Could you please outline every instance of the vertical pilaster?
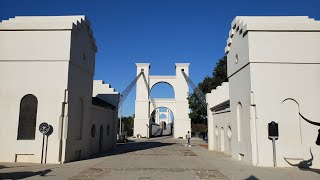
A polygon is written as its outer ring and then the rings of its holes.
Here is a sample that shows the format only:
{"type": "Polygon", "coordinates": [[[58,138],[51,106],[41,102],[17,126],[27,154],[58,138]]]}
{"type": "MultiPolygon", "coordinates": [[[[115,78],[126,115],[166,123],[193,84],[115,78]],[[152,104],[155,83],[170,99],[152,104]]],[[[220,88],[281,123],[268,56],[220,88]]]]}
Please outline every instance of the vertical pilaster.
{"type": "Polygon", "coordinates": [[[183,71],[188,77],[189,75],[189,63],[177,63],[175,64],[176,68],[176,78],[175,91],[180,93],[176,93],[175,99],[176,101],[176,111],[174,125],[174,137],[177,138],[181,137],[185,138],[188,131],[191,131],[191,121],[189,117],[189,107],[187,97],[188,97],[189,89],[188,84],[182,73],[183,71]]]}
{"type": "Polygon", "coordinates": [[[149,122],[150,115],[149,92],[149,74],[150,64],[148,63],[136,63],[137,71],[137,76],[142,72],[143,72],[145,76],[139,76],[141,77],[137,80],[136,87],[136,93],[135,108],[134,129],[134,136],[137,136],[139,133],[142,137],[143,136],[147,137],[149,122]]]}

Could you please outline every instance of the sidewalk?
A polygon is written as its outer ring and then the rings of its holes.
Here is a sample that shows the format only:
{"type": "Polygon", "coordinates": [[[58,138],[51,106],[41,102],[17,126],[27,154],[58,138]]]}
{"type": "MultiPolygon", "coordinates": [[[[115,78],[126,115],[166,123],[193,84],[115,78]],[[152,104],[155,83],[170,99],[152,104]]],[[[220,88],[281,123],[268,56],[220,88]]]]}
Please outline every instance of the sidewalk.
{"type": "MultiPolygon", "coordinates": [[[[219,152],[211,151],[199,146],[194,146],[196,147],[192,147],[193,151],[198,154],[201,154],[201,158],[205,161],[209,162],[213,168],[218,170],[231,179],[248,179],[252,180],[259,179],[266,179],[275,180],[279,179],[284,180],[288,179],[289,180],[302,180],[300,179],[309,180],[320,180],[320,170],[301,170],[295,167],[289,168],[284,168],[262,167],[255,167],[248,163],[241,161],[236,160],[229,156],[219,152]]],[[[201,144],[201,141],[197,141],[193,143],[201,144]]]]}
{"type": "Polygon", "coordinates": [[[189,147],[184,146],[187,140],[179,140],[166,137],[161,138],[141,139],[125,144],[119,145],[115,150],[106,153],[101,157],[69,163],[61,165],[49,165],[18,163],[0,163],[0,179],[74,179],[74,180],[85,179],[128,180],[183,180],[232,179],[248,179],[253,180],[257,179],[284,180],[296,180],[300,179],[307,180],[320,180],[320,171],[303,171],[296,168],[274,168],[254,167],[247,163],[241,161],[235,160],[228,156],[217,152],[207,151],[204,141],[193,139],[191,142],[193,146],[189,147]]]}

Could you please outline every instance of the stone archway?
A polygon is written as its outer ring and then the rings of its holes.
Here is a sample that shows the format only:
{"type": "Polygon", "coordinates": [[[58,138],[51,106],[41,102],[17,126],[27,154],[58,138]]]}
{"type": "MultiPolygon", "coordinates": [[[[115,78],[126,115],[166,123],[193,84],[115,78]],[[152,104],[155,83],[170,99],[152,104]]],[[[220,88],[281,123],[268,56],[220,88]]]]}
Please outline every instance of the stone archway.
{"type": "Polygon", "coordinates": [[[171,109],[170,109],[167,107],[161,106],[154,109],[152,108],[150,112],[151,112],[150,117],[150,125],[155,125],[155,127],[151,128],[150,137],[155,136],[151,133],[158,131],[155,129],[162,129],[162,136],[174,136],[174,128],[173,130],[174,124],[174,115],[171,109]],[[167,115],[167,118],[160,120],[160,115],[167,115]],[[153,121],[154,118],[155,121],[153,121]],[[157,118],[158,115],[158,120],[157,118]],[[151,122],[152,121],[152,124],[151,122]]]}
{"type": "Polygon", "coordinates": [[[150,68],[150,63],[137,63],[137,75],[144,71],[144,76],[138,79],[136,85],[135,115],[134,124],[134,136],[137,136],[139,134],[147,137],[147,130],[149,123],[150,116],[153,110],[159,107],[166,107],[171,110],[174,115],[175,120],[174,124],[174,137],[177,138],[181,137],[184,138],[188,131],[191,131],[191,121],[188,114],[189,112],[189,107],[187,97],[188,97],[189,89],[188,84],[185,79],[183,75],[182,70],[187,76],[189,72],[189,63],[175,63],[176,72],[176,76],[150,76],[149,72],[150,68]],[[166,83],[170,85],[173,89],[175,94],[175,98],[150,98],[150,88],[159,83],[166,83]]]}

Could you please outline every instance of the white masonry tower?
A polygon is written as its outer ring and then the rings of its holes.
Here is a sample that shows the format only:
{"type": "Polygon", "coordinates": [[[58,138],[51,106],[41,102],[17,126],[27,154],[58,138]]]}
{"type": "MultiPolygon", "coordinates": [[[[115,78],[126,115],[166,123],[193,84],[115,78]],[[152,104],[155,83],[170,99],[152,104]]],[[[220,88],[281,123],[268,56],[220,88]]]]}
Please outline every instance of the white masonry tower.
{"type": "Polygon", "coordinates": [[[169,109],[173,113],[174,119],[174,134],[173,132],[175,138],[183,137],[184,138],[188,131],[191,131],[191,121],[188,115],[189,111],[188,101],[187,99],[189,91],[188,84],[183,75],[182,70],[188,77],[189,73],[189,63],[175,63],[176,72],[176,76],[149,76],[150,63],[137,63],[137,76],[143,71],[145,76],[141,76],[137,81],[136,86],[135,116],[134,123],[134,136],[137,136],[139,134],[143,137],[147,137],[149,123],[152,112],[156,109],[160,107],[164,107],[169,109]],[[149,95],[150,95],[150,89],[155,85],[162,82],[166,83],[172,86],[174,90],[175,94],[175,98],[163,98],[151,99],[149,95]]]}

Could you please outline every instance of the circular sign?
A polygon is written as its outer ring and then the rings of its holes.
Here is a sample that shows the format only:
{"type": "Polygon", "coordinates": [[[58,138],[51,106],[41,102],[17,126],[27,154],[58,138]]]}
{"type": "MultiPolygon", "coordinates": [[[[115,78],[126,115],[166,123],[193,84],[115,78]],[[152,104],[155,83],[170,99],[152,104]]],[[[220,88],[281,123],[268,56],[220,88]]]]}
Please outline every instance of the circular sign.
{"type": "Polygon", "coordinates": [[[39,126],[39,130],[42,134],[46,135],[50,130],[50,125],[47,123],[41,123],[39,126]]]}

